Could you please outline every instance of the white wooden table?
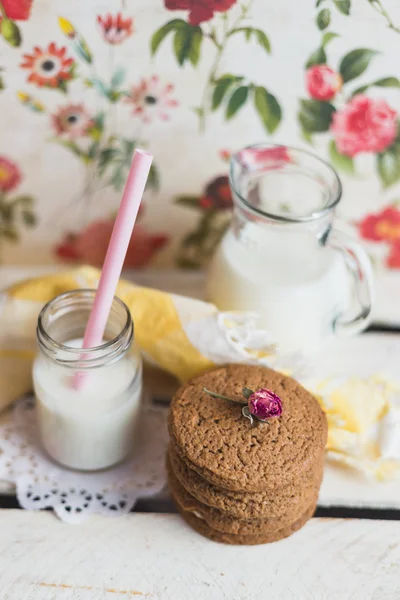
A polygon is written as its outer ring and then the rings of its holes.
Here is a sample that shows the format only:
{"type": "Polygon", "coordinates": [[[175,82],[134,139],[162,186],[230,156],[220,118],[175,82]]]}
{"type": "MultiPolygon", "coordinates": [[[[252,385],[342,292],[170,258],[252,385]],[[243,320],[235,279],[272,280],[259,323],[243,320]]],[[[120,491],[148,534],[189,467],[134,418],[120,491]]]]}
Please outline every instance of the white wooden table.
{"type": "Polygon", "coordinates": [[[400,598],[400,523],[354,520],[314,519],[294,536],[277,544],[254,547],[232,547],[216,544],[196,534],[176,515],[133,514],[115,519],[94,518],[88,523],[78,526],[64,525],[48,512],[34,514],[22,511],[0,511],[0,595],[3,600],[112,600],[142,597],[159,600],[367,600],[394,600],[400,598]]]}
{"type": "MultiPolygon", "coordinates": [[[[140,598],[151,598],[159,600],[276,600],[400,600],[400,521],[318,518],[313,519],[297,534],[276,544],[253,547],[231,547],[214,543],[195,533],[175,514],[132,514],[114,519],[97,517],[82,525],[74,526],[61,523],[52,513],[1,509],[0,514],[0,600],[90,600],[140,598]]],[[[180,277],[179,289],[181,293],[200,295],[201,281],[198,276],[180,277]]],[[[0,284],[25,276],[33,275],[32,270],[0,270],[0,284]]],[[[176,290],[176,278],[164,274],[160,279],[160,288],[176,290]]],[[[136,278],[145,285],[154,282],[154,276],[147,273],[136,278]]]]}

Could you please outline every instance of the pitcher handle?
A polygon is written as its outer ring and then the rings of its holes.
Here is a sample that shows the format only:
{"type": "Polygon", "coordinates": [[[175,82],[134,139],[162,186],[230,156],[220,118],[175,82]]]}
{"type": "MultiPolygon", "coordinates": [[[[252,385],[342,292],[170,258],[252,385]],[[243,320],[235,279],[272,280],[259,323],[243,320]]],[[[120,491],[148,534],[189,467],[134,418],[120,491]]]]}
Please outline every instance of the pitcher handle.
{"type": "Polygon", "coordinates": [[[334,331],[339,334],[346,335],[353,335],[361,331],[367,327],[371,318],[371,313],[375,295],[373,270],[371,262],[367,254],[360,244],[349,235],[339,230],[333,229],[329,237],[327,244],[341,253],[345,261],[347,267],[354,280],[354,288],[359,311],[354,318],[346,319],[345,315],[341,315],[337,317],[334,323],[334,331]]]}

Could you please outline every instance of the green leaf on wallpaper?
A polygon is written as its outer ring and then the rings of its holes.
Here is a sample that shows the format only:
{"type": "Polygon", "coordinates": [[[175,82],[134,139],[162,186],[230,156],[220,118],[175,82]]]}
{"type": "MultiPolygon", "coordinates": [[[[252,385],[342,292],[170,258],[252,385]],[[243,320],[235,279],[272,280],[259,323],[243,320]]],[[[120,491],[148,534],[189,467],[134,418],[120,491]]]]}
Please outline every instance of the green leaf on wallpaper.
{"type": "Polygon", "coordinates": [[[201,230],[196,230],[190,233],[183,238],[182,243],[182,247],[185,248],[195,247],[196,246],[201,247],[204,242],[206,237],[209,232],[201,230]]]}
{"type": "Polygon", "coordinates": [[[229,100],[226,111],[226,119],[228,120],[232,118],[240,109],[245,103],[248,97],[249,90],[248,86],[241,86],[235,90],[229,100]]]}
{"type": "Polygon", "coordinates": [[[185,22],[185,25],[180,25],[175,29],[175,33],[173,41],[174,52],[178,63],[181,67],[188,59],[194,67],[196,66],[200,57],[200,52],[203,35],[201,28],[198,26],[193,26],[185,22]]]}
{"type": "Polygon", "coordinates": [[[111,87],[113,88],[117,88],[121,86],[125,78],[125,76],[126,72],[124,68],[118,68],[114,73],[111,79],[111,87]]]}
{"type": "Polygon", "coordinates": [[[108,98],[108,96],[109,90],[101,80],[96,78],[90,78],[92,79],[88,79],[86,84],[88,87],[92,87],[95,88],[98,93],[103,96],[108,98]]]}
{"type": "Polygon", "coordinates": [[[149,174],[147,181],[146,186],[156,190],[159,189],[160,183],[160,175],[158,169],[155,165],[153,162],[150,169],[149,174]]]}
{"type": "Polygon", "coordinates": [[[201,119],[203,118],[204,113],[204,109],[201,107],[191,107],[191,111],[198,117],[201,119]]]}
{"type": "Polygon", "coordinates": [[[1,36],[2,34],[4,40],[10,45],[14,47],[20,47],[22,39],[20,31],[18,25],[12,20],[8,19],[4,16],[0,22],[1,32],[1,36]]]}
{"type": "Polygon", "coordinates": [[[301,125],[304,130],[312,133],[323,132],[329,129],[332,119],[333,114],[335,110],[334,106],[327,102],[323,102],[309,99],[303,99],[300,101],[301,107],[298,117],[301,125]]]}
{"type": "Polygon", "coordinates": [[[399,88],[400,86],[400,81],[398,78],[394,77],[388,77],[377,80],[371,84],[372,86],[385,87],[392,87],[399,88]]]}
{"type": "Polygon", "coordinates": [[[340,153],[337,148],[334,140],[331,140],[329,147],[329,152],[330,160],[333,166],[334,166],[340,170],[348,173],[353,175],[355,171],[354,168],[354,163],[351,157],[349,157],[340,153]]]}
{"type": "Polygon", "coordinates": [[[68,86],[66,81],[64,80],[58,80],[57,88],[54,88],[65,94],[66,94],[68,90],[68,86]]]}
{"type": "Polygon", "coordinates": [[[186,257],[178,257],[176,260],[177,266],[182,269],[200,269],[202,265],[200,260],[198,260],[186,257]]]}
{"type": "Polygon", "coordinates": [[[136,146],[136,141],[134,140],[129,139],[125,138],[121,138],[121,148],[124,155],[126,159],[130,161],[133,155],[134,150],[136,146]]]}
{"type": "Polygon", "coordinates": [[[331,18],[331,14],[329,9],[325,8],[318,13],[318,14],[316,18],[316,22],[319,29],[322,30],[326,29],[329,26],[331,18]]]}
{"type": "Polygon", "coordinates": [[[76,53],[82,58],[89,64],[91,64],[93,60],[93,58],[90,50],[87,44],[84,39],[85,38],[79,37],[78,41],[74,41],[72,45],[76,53]]]}
{"type": "Polygon", "coordinates": [[[104,113],[99,113],[92,118],[92,125],[88,128],[87,133],[95,142],[99,142],[102,136],[104,128],[104,113]]]}
{"type": "Polygon", "coordinates": [[[0,230],[1,235],[9,241],[12,242],[18,242],[20,237],[15,227],[11,225],[4,227],[0,230]]]}
{"type": "Polygon", "coordinates": [[[400,148],[397,144],[383,152],[377,155],[377,167],[378,173],[383,185],[385,188],[389,187],[400,180],[400,148]]]}
{"type": "Polygon", "coordinates": [[[271,94],[262,86],[257,86],[254,91],[254,104],[258,114],[265,128],[269,133],[273,133],[278,127],[282,117],[282,113],[281,108],[276,98],[271,94]]]}
{"type": "Polygon", "coordinates": [[[197,65],[200,58],[200,54],[203,38],[203,34],[201,28],[197,26],[192,28],[192,33],[191,44],[189,54],[189,59],[192,65],[195,66],[197,65]]]}
{"type": "Polygon", "coordinates": [[[309,144],[312,145],[313,141],[312,134],[301,126],[300,128],[301,130],[301,136],[304,141],[309,144]]]}
{"type": "Polygon", "coordinates": [[[14,197],[12,201],[14,205],[20,205],[21,207],[28,208],[32,206],[34,201],[32,196],[26,195],[20,195],[15,197],[14,197]]]}
{"type": "Polygon", "coordinates": [[[324,48],[334,39],[341,36],[339,34],[332,32],[325,32],[322,38],[322,47],[324,48]]]}
{"type": "Polygon", "coordinates": [[[315,6],[317,9],[322,3],[323,2],[327,0],[325,0],[317,0],[315,6]]]}
{"type": "Polygon", "coordinates": [[[0,201],[0,223],[5,224],[7,224],[14,220],[14,211],[15,205],[11,204],[13,203],[6,204],[3,197],[0,201]]]}
{"type": "Polygon", "coordinates": [[[22,219],[25,225],[29,227],[34,227],[37,223],[37,219],[35,214],[31,211],[23,211],[21,214],[22,219]]]}
{"type": "Polygon", "coordinates": [[[395,77],[387,77],[375,81],[365,85],[359,87],[352,92],[352,96],[363,93],[371,87],[381,87],[396,88],[400,88],[400,80],[395,77]]]}
{"type": "Polygon", "coordinates": [[[228,35],[231,36],[237,33],[244,33],[247,42],[251,40],[254,36],[258,43],[267,53],[271,53],[271,45],[269,39],[263,30],[257,28],[251,27],[238,27],[240,28],[235,28],[230,31],[228,35]]]}
{"type": "Polygon", "coordinates": [[[85,163],[88,158],[88,156],[75,142],[58,138],[50,138],[52,142],[62,146],[65,148],[69,150],[74,154],[85,161],[85,163]]]}
{"type": "Polygon", "coordinates": [[[226,93],[233,83],[242,81],[244,77],[238,77],[230,74],[226,74],[215,81],[215,85],[212,96],[212,110],[216,110],[222,102],[224,98],[226,93]]]}
{"type": "Polygon", "coordinates": [[[367,84],[357,88],[352,92],[351,96],[353,97],[359,94],[363,94],[365,92],[370,88],[372,84],[367,84]]]}
{"type": "Polygon", "coordinates": [[[98,162],[97,162],[100,175],[103,175],[110,163],[112,163],[119,153],[119,150],[115,148],[104,148],[99,154],[98,162]]]}
{"type": "Polygon", "coordinates": [[[191,49],[192,39],[192,35],[191,28],[184,27],[186,28],[178,28],[175,33],[173,43],[174,50],[177,61],[180,66],[184,65],[185,60],[189,58],[189,56],[191,49]]]}
{"type": "Polygon", "coordinates": [[[197,196],[183,195],[185,196],[180,196],[175,198],[175,204],[176,204],[190,208],[198,209],[199,207],[199,197],[197,196]]]}
{"type": "Polygon", "coordinates": [[[322,46],[318,48],[311,54],[306,63],[306,68],[308,68],[315,65],[322,64],[326,64],[327,60],[327,57],[324,49],[322,46]]]}
{"type": "Polygon", "coordinates": [[[92,160],[97,157],[98,151],[100,146],[98,141],[94,141],[89,147],[88,151],[87,153],[89,158],[92,160]]]}
{"type": "Polygon", "coordinates": [[[339,70],[344,82],[347,82],[356,78],[362,74],[368,68],[370,61],[379,53],[376,51],[364,48],[360,48],[352,51],[345,55],[340,63],[339,70]]]}
{"type": "Polygon", "coordinates": [[[99,112],[101,113],[96,114],[92,120],[94,121],[95,126],[98,130],[102,132],[104,128],[105,118],[105,113],[103,112],[99,112]]]}
{"type": "Polygon", "coordinates": [[[155,32],[152,37],[150,45],[151,47],[151,54],[154,55],[157,51],[160,45],[167,35],[172,32],[176,32],[178,29],[187,27],[188,23],[182,19],[173,19],[164,25],[155,32]]]}
{"type": "Polygon", "coordinates": [[[254,32],[256,36],[259,45],[266,50],[267,54],[271,52],[271,47],[269,39],[265,33],[261,30],[259,29],[255,29],[254,32]]]}
{"type": "Polygon", "coordinates": [[[126,179],[124,166],[120,164],[119,164],[114,171],[110,179],[110,183],[114,188],[116,191],[120,191],[123,187],[125,183],[126,179]]]}
{"type": "Polygon", "coordinates": [[[347,16],[350,14],[351,6],[351,0],[333,0],[336,7],[341,13],[347,16]]]}
{"type": "Polygon", "coordinates": [[[0,91],[4,90],[5,88],[4,80],[2,76],[0,76],[0,91]]]}

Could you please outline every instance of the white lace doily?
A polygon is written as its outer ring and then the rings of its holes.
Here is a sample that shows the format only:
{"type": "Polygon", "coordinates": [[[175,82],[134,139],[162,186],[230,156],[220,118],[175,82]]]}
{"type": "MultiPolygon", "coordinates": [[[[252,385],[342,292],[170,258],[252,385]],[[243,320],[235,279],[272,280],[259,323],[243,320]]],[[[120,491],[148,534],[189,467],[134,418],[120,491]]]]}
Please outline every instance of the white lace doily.
{"type": "Polygon", "coordinates": [[[51,461],[41,449],[38,438],[33,397],[19,399],[14,408],[9,422],[0,426],[0,479],[16,484],[17,499],[23,508],[33,510],[51,508],[64,521],[71,523],[81,522],[90,515],[96,513],[111,516],[128,513],[139,498],[150,496],[160,492],[166,483],[165,456],[168,440],[166,409],[144,406],[132,457],[120,465],[105,471],[94,473],[85,473],[68,470],[51,461]]]}

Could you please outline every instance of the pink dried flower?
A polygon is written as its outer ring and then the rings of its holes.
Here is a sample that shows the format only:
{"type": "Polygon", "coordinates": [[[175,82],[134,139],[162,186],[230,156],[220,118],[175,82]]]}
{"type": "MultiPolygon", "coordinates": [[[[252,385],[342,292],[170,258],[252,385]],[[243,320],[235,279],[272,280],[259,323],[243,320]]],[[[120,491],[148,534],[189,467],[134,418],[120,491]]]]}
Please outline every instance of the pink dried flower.
{"type": "Polygon", "coordinates": [[[249,413],[262,421],[264,421],[271,418],[278,417],[282,414],[282,402],[279,396],[273,392],[267,389],[259,389],[248,398],[248,405],[249,413]]]}

